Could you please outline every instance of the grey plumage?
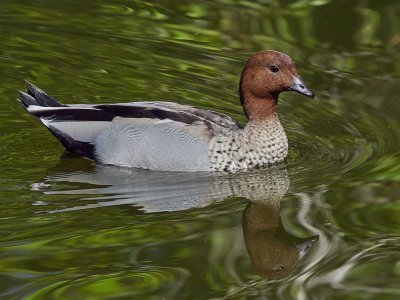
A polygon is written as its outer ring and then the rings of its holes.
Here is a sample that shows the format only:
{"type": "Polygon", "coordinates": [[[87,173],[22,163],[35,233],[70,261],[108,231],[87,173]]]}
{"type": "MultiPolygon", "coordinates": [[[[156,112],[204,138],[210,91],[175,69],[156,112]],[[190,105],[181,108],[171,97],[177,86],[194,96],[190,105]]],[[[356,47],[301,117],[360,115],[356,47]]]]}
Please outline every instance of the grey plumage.
{"type": "Polygon", "coordinates": [[[196,131],[190,130],[189,125],[170,120],[164,121],[150,119],[140,120],[132,120],[125,118],[115,118],[110,128],[96,138],[95,142],[96,148],[96,158],[103,163],[128,167],[136,167],[157,170],[184,171],[209,171],[210,168],[208,144],[211,137],[209,130],[205,125],[196,125],[196,131]]]}
{"type": "Polygon", "coordinates": [[[39,118],[42,122],[60,141],[68,151],[105,164],[161,170],[178,171],[211,171],[209,144],[213,137],[227,130],[239,130],[239,125],[231,118],[223,114],[176,103],[164,102],[141,102],[114,104],[92,105],[66,105],[62,104],[32,84],[28,83],[28,93],[20,92],[22,106],[29,112],[39,118]]]}

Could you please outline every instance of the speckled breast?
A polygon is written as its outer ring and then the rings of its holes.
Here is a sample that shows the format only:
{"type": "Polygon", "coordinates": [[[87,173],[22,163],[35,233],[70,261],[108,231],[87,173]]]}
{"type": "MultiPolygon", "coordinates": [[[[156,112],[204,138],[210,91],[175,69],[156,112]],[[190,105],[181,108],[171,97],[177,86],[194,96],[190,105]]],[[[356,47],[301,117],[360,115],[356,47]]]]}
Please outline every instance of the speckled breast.
{"type": "Polygon", "coordinates": [[[237,131],[228,131],[217,135],[210,141],[210,157],[211,167],[213,171],[220,171],[231,172],[265,166],[279,162],[286,158],[288,151],[288,142],[286,134],[277,116],[269,119],[259,122],[249,123],[245,128],[237,131]]]}

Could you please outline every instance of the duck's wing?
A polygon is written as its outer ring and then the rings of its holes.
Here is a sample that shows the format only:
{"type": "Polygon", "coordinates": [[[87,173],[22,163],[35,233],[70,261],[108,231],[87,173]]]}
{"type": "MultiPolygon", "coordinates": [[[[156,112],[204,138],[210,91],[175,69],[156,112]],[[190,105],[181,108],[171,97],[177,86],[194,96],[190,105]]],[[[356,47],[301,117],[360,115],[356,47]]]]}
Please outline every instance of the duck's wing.
{"type": "Polygon", "coordinates": [[[93,105],[92,107],[112,114],[116,116],[128,118],[145,118],[163,120],[167,119],[187,124],[192,124],[195,122],[204,122],[213,130],[218,131],[222,129],[230,129],[235,130],[241,127],[240,125],[230,117],[222,113],[186,105],[171,102],[155,101],[147,101],[143,102],[133,102],[127,103],[107,104],[93,105]]]}
{"type": "Polygon", "coordinates": [[[221,131],[227,129],[235,130],[239,128],[238,123],[228,116],[220,113],[180,104],[167,102],[140,102],[113,104],[89,105],[82,104],[64,105],[35,86],[27,82],[27,92],[20,92],[20,102],[27,111],[39,118],[42,122],[60,141],[69,151],[88,158],[95,159],[95,147],[96,139],[116,123],[121,124],[129,124],[133,127],[139,125],[154,125],[175,128],[183,128],[192,135],[204,141],[221,131]]]}

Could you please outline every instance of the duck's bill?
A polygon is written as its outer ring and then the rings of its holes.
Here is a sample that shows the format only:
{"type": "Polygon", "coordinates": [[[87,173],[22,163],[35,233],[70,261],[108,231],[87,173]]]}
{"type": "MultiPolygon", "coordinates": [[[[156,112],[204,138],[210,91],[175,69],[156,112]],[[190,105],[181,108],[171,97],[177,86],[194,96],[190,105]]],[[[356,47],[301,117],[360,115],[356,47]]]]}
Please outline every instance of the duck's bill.
{"type": "Polygon", "coordinates": [[[302,239],[302,241],[298,243],[296,243],[296,247],[298,251],[300,259],[304,257],[310,250],[319,239],[319,236],[317,235],[302,239]]]}
{"type": "Polygon", "coordinates": [[[293,85],[290,87],[289,88],[290,91],[294,91],[309,97],[314,98],[315,98],[315,93],[305,85],[301,79],[301,78],[296,76],[294,79],[293,85]]]}

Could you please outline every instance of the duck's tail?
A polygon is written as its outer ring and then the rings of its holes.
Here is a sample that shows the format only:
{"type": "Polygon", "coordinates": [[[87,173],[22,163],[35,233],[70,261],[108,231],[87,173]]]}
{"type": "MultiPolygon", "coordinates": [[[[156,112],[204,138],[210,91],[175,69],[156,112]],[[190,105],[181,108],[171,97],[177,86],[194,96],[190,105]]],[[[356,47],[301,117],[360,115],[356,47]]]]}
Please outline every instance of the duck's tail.
{"type": "Polygon", "coordinates": [[[26,111],[40,119],[40,120],[49,130],[64,146],[67,150],[78,155],[86,157],[90,159],[94,159],[94,147],[90,142],[92,138],[89,132],[87,134],[88,126],[88,122],[82,122],[87,126],[83,126],[80,120],[84,120],[99,111],[93,109],[94,113],[90,114],[91,110],[87,108],[77,108],[67,105],[61,103],[34,85],[26,81],[27,88],[26,92],[19,91],[20,98],[19,101],[21,105],[26,111]]]}
{"type": "Polygon", "coordinates": [[[26,82],[27,88],[27,92],[19,91],[20,98],[19,100],[20,102],[22,107],[27,110],[29,106],[52,107],[64,107],[68,106],[61,103],[52,97],[50,96],[45,92],[34,85],[27,81],[26,82]]]}

